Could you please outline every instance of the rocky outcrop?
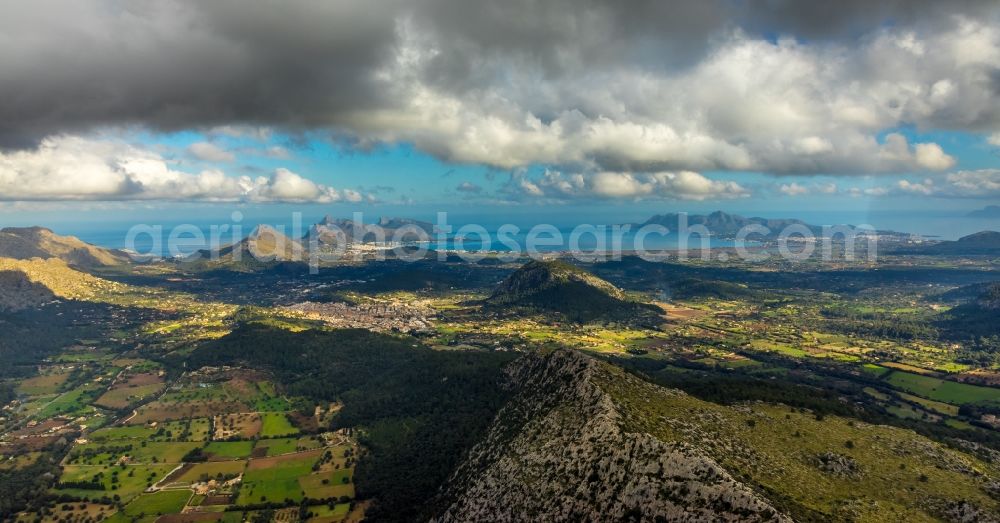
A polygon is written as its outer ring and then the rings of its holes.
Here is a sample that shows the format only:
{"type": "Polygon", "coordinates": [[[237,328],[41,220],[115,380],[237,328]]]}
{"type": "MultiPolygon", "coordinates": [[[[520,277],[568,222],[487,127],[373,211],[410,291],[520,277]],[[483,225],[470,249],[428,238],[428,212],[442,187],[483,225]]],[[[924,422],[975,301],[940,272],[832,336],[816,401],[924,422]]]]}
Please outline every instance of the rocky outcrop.
{"type": "Polygon", "coordinates": [[[648,434],[627,432],[621,415],[612,399],[593,379],[601,364],[574,351],[560,350],[544,356],[529,354],[508,368],[510,382],[517,390],[512,400],[500,411],[486,437],[472,451],[439,495],[440,512],[435,521],[791,521],[750,488],[733,478],[717,463],[691,446],[680,443],[665,443],[648,434]]]}
{"type": "Polygon", "coordinates": [[[861,473],[860,467],[856,461],[850,457],[833,452],[825,452],[816,456],[814,460],[815,465],[822,471],[826,473],[844,477],[859,477],[861,473]]]}
{"type": "Polygon", "coordinates": [[[38,307],[57,298],[48,288],[43,285],[30,280],[24,272],[13,270],[0,270],[0,311],[14,311],[38,307]]]}

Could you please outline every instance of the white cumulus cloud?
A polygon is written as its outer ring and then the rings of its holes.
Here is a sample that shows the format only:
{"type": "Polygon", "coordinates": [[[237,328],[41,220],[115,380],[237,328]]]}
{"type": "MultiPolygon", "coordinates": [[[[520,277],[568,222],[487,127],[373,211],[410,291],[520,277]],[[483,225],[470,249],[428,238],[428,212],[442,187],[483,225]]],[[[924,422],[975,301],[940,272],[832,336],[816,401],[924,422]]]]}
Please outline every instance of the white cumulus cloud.
{"type": "Polygon", "coordinates": [[[217,145],[210,142],[197,142],[190,145],[187,149],[189,153],[200,160],[211,162],[233,162],[236,158],[235,154],[222,148],[217,145]]]}
{"type": "Polygon", "coordinates": [[[793,183],[780,185],[779,190],[782,193],[789,196],[797,196],[809,194],[810,190],[809,188],[798,183],[794,182],[793,183]]]}
{"type": "Polygon", "coordinates": [[[456,191],[467,193],[478,193],[482,192],[482,187],[474,183],[468,181],[464,181],[456,187],[456,191]]]}
{"type": "Polygon", "coordinates": [[[916,180],[902,179],[889,186],[876,186],[863,191],[856,188],[852,189],[848,192],[855,196],[865,195],[876,196],[894,195],[927,196],[945,198],[992,199],[1000,199],[1000,169],[981,169],[952,172],[943,175],[916,180]]]}
{"type": "Polygon", "coordinates": [[[236,202],[244,201],[263,202],[313,202],[360,201],[362,196],[353,191],[342,191],[314,182],[286,169],[277,169],[271,176],[231,176],[216,168],[193,173],[178,170],[157,152],[118,141],[94,139],[77,136],[61,135],[47,138],[36,149],[0,153],[0,200],[13,201],[42,200],[182,200],[236,202]]]}
{"type": "Polygon", "coordinates": [[[1000,30],[979,21],[958,19],[937,31],[923,34],[887,27],[870,34],[857,45],[805,43],[786,37],[771,42],[736,30],[716,39],[713,49],[701,61],[682,69],[651,69],[627,62],[610,69],[586,68],[550,75],[523,62],[492,55],[472,65],[477,77],[503,77],[505,82],[465,91],[430,82],[428,71],[441,62],[444,44],[403,24],[401,53],[376,76],[398,105],[394,108],[350,113],[348,126],[369,140],[405,141],[446,160],[516,168],[538,163],[573,170],[600,172],[756,171],[775,174],[882,174],[947,171],[957,160],[938,143],[913,140],[889,130],[905,125],[973,129],[1000,124],[1000,114],[990,80],[1000,66],[1000,30]]]}
{"type": "Polygon", "coordinates": [[[614,172],[580,173],[569,173],[547,170],[539,177],[530,177],[522,172],[515,172],[505,188],[506,192],[516,197],[526,198],[545,198],[555,200],[588,199],[623,200],[665,199],[670,200],[713,200],[745,197],[750,195],[750,191],[734,181],[712,180],[698,173],[690,171],[642,173],[614,172]]]}

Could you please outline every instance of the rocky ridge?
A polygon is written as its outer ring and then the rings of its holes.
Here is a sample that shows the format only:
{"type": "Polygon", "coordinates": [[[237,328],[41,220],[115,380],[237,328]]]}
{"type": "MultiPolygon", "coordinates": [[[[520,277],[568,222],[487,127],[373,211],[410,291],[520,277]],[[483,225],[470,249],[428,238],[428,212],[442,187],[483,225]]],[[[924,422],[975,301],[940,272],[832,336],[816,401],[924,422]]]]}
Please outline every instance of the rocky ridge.
{"type": "Polygon", "coordinates": [[[130,259],[127,254],[121,251],[97,247],[72,236],[64,236],[56,234],[49,228],[37,227],[9,227],[0,229],[0,257],[23,260],[34,258],[50,259],[57,258],[70,265],[87,268],[103,266],[111,266],[129,263],[130,259]]]}
{"type": "Polygon", "coordinates": [[[508,368],[510,383],[518,389],[511,401],[501,410],[486,437],[472,451],[439,495],[441,511],[434,521],[623,521],[791,521],[752,489],[738,481],[712,459],[685,443],[665,443],[650,435],[625,431],[623,418],[611,396],[602,390],[593,379],[601,364],[574,351],[559,350],[544,356],[527,355],[508,368]]]}

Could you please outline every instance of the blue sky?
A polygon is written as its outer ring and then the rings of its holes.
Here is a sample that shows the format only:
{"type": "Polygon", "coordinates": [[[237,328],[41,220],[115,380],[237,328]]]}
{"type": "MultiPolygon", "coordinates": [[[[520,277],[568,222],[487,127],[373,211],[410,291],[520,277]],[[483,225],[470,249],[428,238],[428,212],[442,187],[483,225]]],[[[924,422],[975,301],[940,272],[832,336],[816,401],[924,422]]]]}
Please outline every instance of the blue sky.
{"type": "MultiPolygon", "coordinates": [[[[858,213],[873,211],[927,211],[928,197],[904,194],[846,197],[842,192],[851,188],[868,189],[890,186],[903,179],[918,180],[927,177],[918,173],[863,175],[770,175],[758,172],[709,171],[702,174],[712,179],[734,181],[752,189],[750,197],[733,200],[686,201],[655,198],[637,198],[626,203],[596,199],[563,202],[507,201],[503,191],[511,176],[511,170],[443,161],[406,144],[382,144],[369,148],[353,148],[313,132],[299,137],[272,132],[262,139],[190,132],[159,134],[143,132],[131,138],[149,148],[170,148],[164,156],[176,161],[179,169],[192,172],[219,167],[235,174],[265,176],[279,168],[287,168],[314,181],[335,187],[349,188],[375,197],[376,203],[295,205],[309,214],[331,210],[344,214],[359,209],[373,216],[388,210],[431,216],[439,210],[455,213],[522,214],[537,216],[567,212],[596,212],[608,219],[616,215],[633,216],[675,210],[703,212],[719,209],[770,214],[808,211],[839,211],[858,213]],[[198,159],[188,151],[192,144],[208,141],[233,154],[233,161],[221,162],[198,159]],[[780,187],[791,183],[809,188],[836,183],[840,191],[832,195],[813,190],[807,194],[789,195],[781,192],[780,187]],[[456,190],[465,182],[482,188],[475,193],[456,190]],[[277,148],[285,151],[282,157],[267,157],[266,151],[277,148]]],[[[1000,147],[989,144],[984,136],[966,132],[944,131],[920,132],[910,126],[879,132],[879,139],[890,133],[900,133],[912,142],[935,142],[956,159],[955,171],[990,169],[1000,165],[1000,147]]],[[[1000,198],[932,198],[935,211],[961,213],[999,202],[1000,198]]],[[[549,166],[530,165],[518,170],[539,174],[549,166]]]]}
{"type": "MultiPolygon", "coordinates": [[[[164,157],[175,161],[179,169],[192,172],[220,167],[234,174],[265,176],[279,168],[286,168],[317,182],[374,194],[381,204],[405,205],[421,204],[444,208],[495,204],[503,197],[499,194],[512,171],[473,164],[442,161],[407,144],[381,144],[368,148],[356,148],[316,133],[295,136],[269,131],[263,139],[188,131],[164,134],[141,132],[125,138],[152,149],[165,149],[164,157]],[[199,159],[187,150],[198,142],[209,142],[234,155],[233,161],[223,162],[199,159]],[[464,193],[455,189],[464,182],[475,184],[482,188],[482,193],[464,193]],[[268,156],[267,151],[279,147],[286,155],[279,157],[268,156]]],[[[702,173],[713,179],[734,181],[754,187],[752,200],[736,207],[747,209],[798,209],[807,208],[864,210],[873,198],[850,198],[820,193],[791,197],[775,190],[783,184],[797,183],[804,186],[833,183],[849,187],[869,188],[890,185],[902,179],[919,179],[927,176],[916,173],[838,176],[836,172],[828,175],[770,175],[759,172],[710,171],[702,173]]],[[[910,126],[885,130],[878,134],[881,141],[889,133],[899,133],[912,142],[935,142],[957,160],[951,171],[994,169],[1000,164],[1000,147],[988,143],[985,136],[968,132],[942,131],[920,132],[910,126]]],[[[879,206],[888,210],[919,210],[927,204],[924,199],[898,195],[892,198],[879,198],[879,206]]],[[[938,208],[962,210],[982,203],[964,198],[938,198],[938,208]]],[[[720,200],[690,202],[680,207],[695,209],[715,208],[720,200]]],[[[663,206],[663,200],[644,201],[640,198],[628,204],[652,208],[663,206]]],[[[529,173],[542,172],[547,166],[536,164],[522,168],[529,173]]],[[[989,203],[1000,200],[985,198],[989,203]]]]}
{"type": "MultiPolygon", "coordinates": [[[[308,224],[327,214],[346,217],[359,210],[371,221],[380,216],[404,216],[432,220],[440,210],[448,212],[456,223],[482,222],[486,224],[547,222],[566,226],[584,220],[600,223],[641,221],[650,215],[667,212],[710,212],[716,210],[773,217],[792,216],[824,221],[877,221],[901,224],[915,215],[946,223],[1000,199],[932,197],[903,194],[847,196],[844,192],[851,188],[866,189],[890,186],[902,179],[920,179],[912,174],[872,175],[770,175],[757,172],[710,171],[703,174],[710,179],[735,181],[750,189],[750,196],[734,199],[691,201],[662,198],[637,198],[631,201],[592,199],[557,201],[511,201],[504,191],[513,171],[478,165],[442,161],[407,144],[384,144],[370,148],[351,148],[314,132],[300,137],[272,131],[253,137],[191,131],[171,133],[137,132],[115,132],[115,138],[157,151],[178,170],[193,173],[208,169],[221,169],[232,175],[266,176],[283,167],[313,181],[335,187],[351,189],[373,197],[375,201],[321,203],[185,202],[159,201],[129,202],[37,202],[5,205],[3,211],[7,225],[48,224],[77,232],[92,229],[123,227],[136,222],[194,223],[227,223],[234,209],[244,213],[247,223],[288,223],[293,212],[300,212],[308,224]],[[192,144],[211,143],[233,157],[225,160],[203,160],[190,152],[192,144]],[[785,195],[779,188],[792,183],[811,188],[835,184],[839,192],[829,194],[812,189],[808,194],[785,195]],[[481,187],[480,193],[463,192],[455,189],[465,182],[481,187]]],[[[988,169],[998,164],[998,147],[988,144],[982,136],[963,132],[918,133],[912,129],[897,129],[912,141],[935,141],[957,160],[954,170],[988,169]]],[[[517,171],[540,174],[547,166],[533,164],[517,171]]],[[[959,220],[964,229],[974,229],[982,224],[959,220]]],[[[933,233],[942,234],[954,225],[943,225],[933,233]]]]}

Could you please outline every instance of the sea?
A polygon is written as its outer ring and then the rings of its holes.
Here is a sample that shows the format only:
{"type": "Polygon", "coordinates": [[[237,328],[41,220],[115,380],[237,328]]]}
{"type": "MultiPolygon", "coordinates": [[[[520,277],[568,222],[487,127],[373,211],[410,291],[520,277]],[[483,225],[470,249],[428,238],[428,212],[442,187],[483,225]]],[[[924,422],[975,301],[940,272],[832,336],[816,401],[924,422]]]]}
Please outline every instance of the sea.
{"type": "MultiPolygon", "coordinates": [[[[501,217],[493,215],[477,221],[473,215],[448,215],[453,233],[443,238],[432,237],[424,243],[428,249],[504,252],[519,248],[523,252],[530,238],[538,251],[592,250],[599,251],[611,249],[617,236],[626,251],[633,249],[638,240],[635,226],[623,233],[615,233],[613,225],[640,222],[641,218],[626,216],[617,221],[606,213],[590,217],[552,214],[536,216],[512,213],[501,217]]],[[[293,237],[304,234],[311,223],[318,222],[321,216],[303,218],[297,229],[292,216],[248,216],[238,222],[173,219],[144,223],[119,220],[44,223],[59,234],[76,236],[84,241],[107,248],[125,249],[156,256],[186,255],[196,250],[226,245],[244,237],[258,225],[270,225],[293,237]]],[[[962,211],[925,211],[844,211],[758,212],[737,214],[770,218],[796,218],[813,225],[836,225],[847,224],[901,232],[929,239],[954,240],[966,235],[985,230],[1000,230],[1000,218],[972,218],[962,211]]],[[[703,246],[698,236],[682,237],[676,234],[662,235],[654,233],[641,237],[641,247],[650,250],[668,250],[686,246],[696,248],[703,246]]],[[[711,238],[707,245],[713,248],[736,246],[733,240],[711,238]]],[[[414,217],[433,222],[436,218],[432,215],[414,217]]],[[[6,223],[2,225],[29,225],[25,223],[6,223]]]]}

